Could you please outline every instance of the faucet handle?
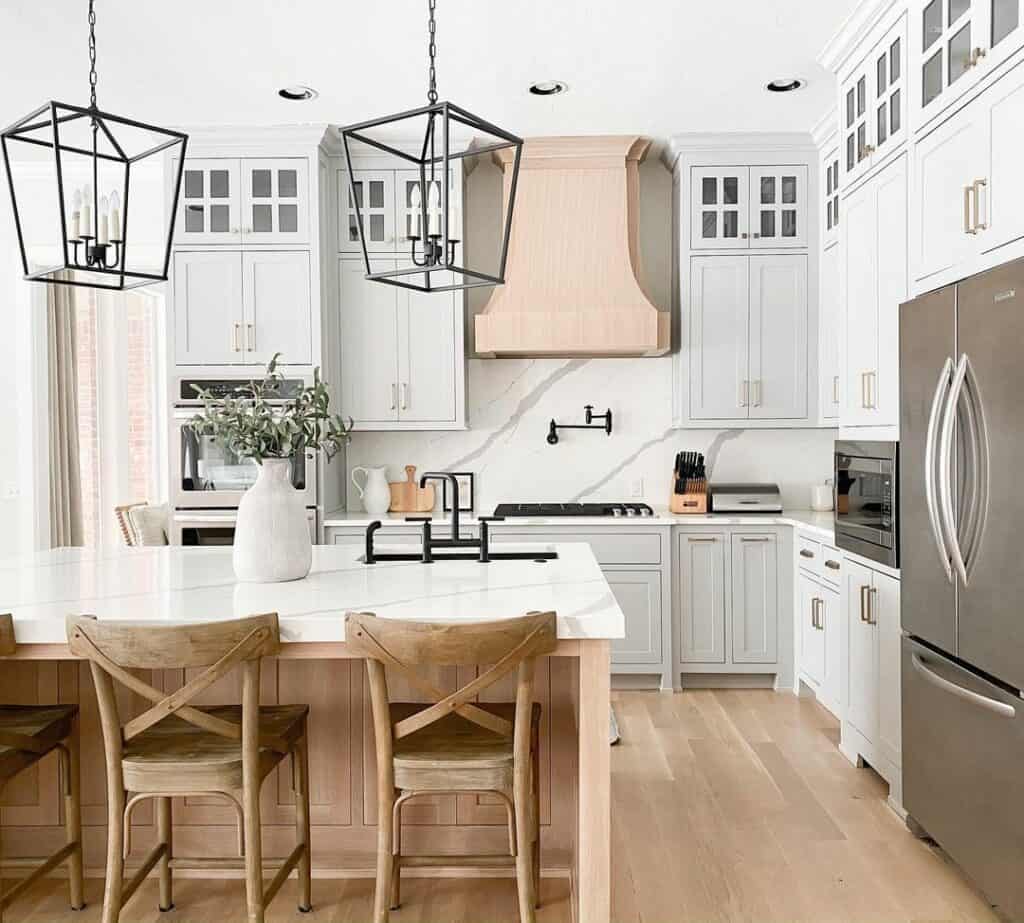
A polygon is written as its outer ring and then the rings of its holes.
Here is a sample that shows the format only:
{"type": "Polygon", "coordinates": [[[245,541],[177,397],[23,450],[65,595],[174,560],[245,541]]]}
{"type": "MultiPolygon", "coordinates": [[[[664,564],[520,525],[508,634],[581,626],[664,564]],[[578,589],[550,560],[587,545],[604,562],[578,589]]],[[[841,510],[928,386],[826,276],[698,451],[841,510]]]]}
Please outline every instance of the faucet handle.
{"type": "Polygon", "coordinates": [[[481,523],[486,522],[502,522],[506,520],[505,516],[490,515],[492,516],[478,516],[477,521],[481,523]]]}

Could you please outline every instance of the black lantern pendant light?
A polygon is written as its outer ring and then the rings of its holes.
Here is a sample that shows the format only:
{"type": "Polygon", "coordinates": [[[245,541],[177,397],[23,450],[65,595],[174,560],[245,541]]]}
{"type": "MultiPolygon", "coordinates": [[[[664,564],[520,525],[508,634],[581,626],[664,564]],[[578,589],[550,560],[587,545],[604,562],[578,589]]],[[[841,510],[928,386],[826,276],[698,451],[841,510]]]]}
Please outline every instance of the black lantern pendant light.
{"type": "Polygon", "coordinates": [[[503,284],[523,140],[449,101],[439,101],[436,87],[435,0],[428,0],[429,20],[429,85],[427,106],[351,125],[341,129],[348,171],[350,200],[355,213],[367,279],[421,291],[449,291],[503,284]],[[371,265],[364,225],[362,186],[353,172],[351,141],[357,141],[414,165],[420,177],[406,203],[411,212],[409,223],[402,228],[411,265],[377,272],[371,265]],[[457,159],[515,148],[511,170],[505,172],[505,211],[500,249],[494,265],[485,269],[467,267],[457,210],[449,195],[449,166],[457,159]],[[469,128],[474,134],[473,143],[464,150],[452,151],[452,132],[469,128]],[[395,137],[420,137],[424,138],[415,155],[393,145],[395,137]],[[378,132],[378,138],[371,137],[370,132],[378,132]]]}
{"type": "Polygon", "coordinates": [[[90,105],[84,108],[51,100],[0,133],[0,138],[25,278],[32,281],[120,290],[167,280],[187,135],[104,112],[98,108],[94,0],[88,0],[90,105]],[[161,189],[149,214],[131,214],[135,237],[129,247],[129,218],[133,180],[137,186],[140,172],[161,189]],[[169,212],[162,212],[163,187],[160,157],[170,154],[173,167],[172,187],[174,192],[169,212]],[[12,159],[11,149],[20,150],[25,156],[12,159]]]}

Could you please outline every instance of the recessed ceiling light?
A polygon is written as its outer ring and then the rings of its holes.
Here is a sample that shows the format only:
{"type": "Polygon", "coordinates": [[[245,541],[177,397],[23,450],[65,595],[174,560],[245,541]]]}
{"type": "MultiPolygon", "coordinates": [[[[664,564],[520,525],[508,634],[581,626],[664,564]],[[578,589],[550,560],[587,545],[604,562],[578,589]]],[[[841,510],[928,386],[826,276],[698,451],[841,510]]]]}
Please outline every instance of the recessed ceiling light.
{"type": "Polygon", "coordinates": [[[286,100],[295,101],[301,101],[314,99],[319,95],[317,91],[309,87],[302,85],[293,85],[282,88],[278,91],[278,95],[286,100]]]}
{"type": "Polygon", "coordinates": [[[771,92],[782,93],[796,90],[804,86],[804,81],[796,78],[774,79],[766,85],[766,89],[771,92]]]}
{"type": "Polygon", "coordinates": [[[568,85],[561,81],[553,80],[537,81],[529,86],[529,92],[534,95],[543,96],[549,96],[558,95],[564,93],[568,90],[568,85]]]}

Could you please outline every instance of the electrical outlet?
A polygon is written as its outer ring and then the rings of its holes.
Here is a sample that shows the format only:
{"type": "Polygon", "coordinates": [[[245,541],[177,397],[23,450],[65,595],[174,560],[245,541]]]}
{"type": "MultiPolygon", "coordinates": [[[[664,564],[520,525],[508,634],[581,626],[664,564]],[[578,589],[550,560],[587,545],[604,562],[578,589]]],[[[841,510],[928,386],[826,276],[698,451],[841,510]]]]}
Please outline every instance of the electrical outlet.
{"type": "Polygon", "coordinates": [[[630,483],[630,496],[633,498],[639,498],[644,496],[644,483],[642,478],[634,478],[630,483]]]}
{"type": "Polygon", "coordinates": [[[3,485],[2,495],[4,499],[17,499],[20,495],[20,489],[17,482],[8,482],[3,485]]]}

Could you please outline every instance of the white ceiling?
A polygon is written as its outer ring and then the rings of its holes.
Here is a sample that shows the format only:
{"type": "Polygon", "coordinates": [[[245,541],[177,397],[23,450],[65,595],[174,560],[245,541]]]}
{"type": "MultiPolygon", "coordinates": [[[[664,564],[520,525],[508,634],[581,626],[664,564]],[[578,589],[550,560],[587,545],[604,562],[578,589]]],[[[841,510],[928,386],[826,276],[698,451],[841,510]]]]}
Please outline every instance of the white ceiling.
{"type": "MultiPolygon", "coordinates": [[[[438,82],[441,96],[521,135],[634,132],[660,138],[683,131],[809,130],[834,99],[833,81],[813,60],[858,0],[576,0],[438,0],[438,82]],[[525,91],[530,82],[550,77],[567,81],[571,92],[554,100],[531,96],[525,91]],[[769,94],[762,88],[769,79],[792,76],[808,80],[808,88],[791,94],[769,94]]],[[[342,124],[422,105],[426,94],[426,0],[174,0],[97,0],[100,108],[155,123],[173,125],[243,125],[318,122],[342,124]],[[277,98],[279,86],[301,82],[319,89],[319,99],[301,104],[277,98]]],[[[6,79],[0,85],[0,121],[4,126],[50,98],[83,105],[88,101],[85,0],[2,0],[0,7],[0,54],[6,79]]]]}

